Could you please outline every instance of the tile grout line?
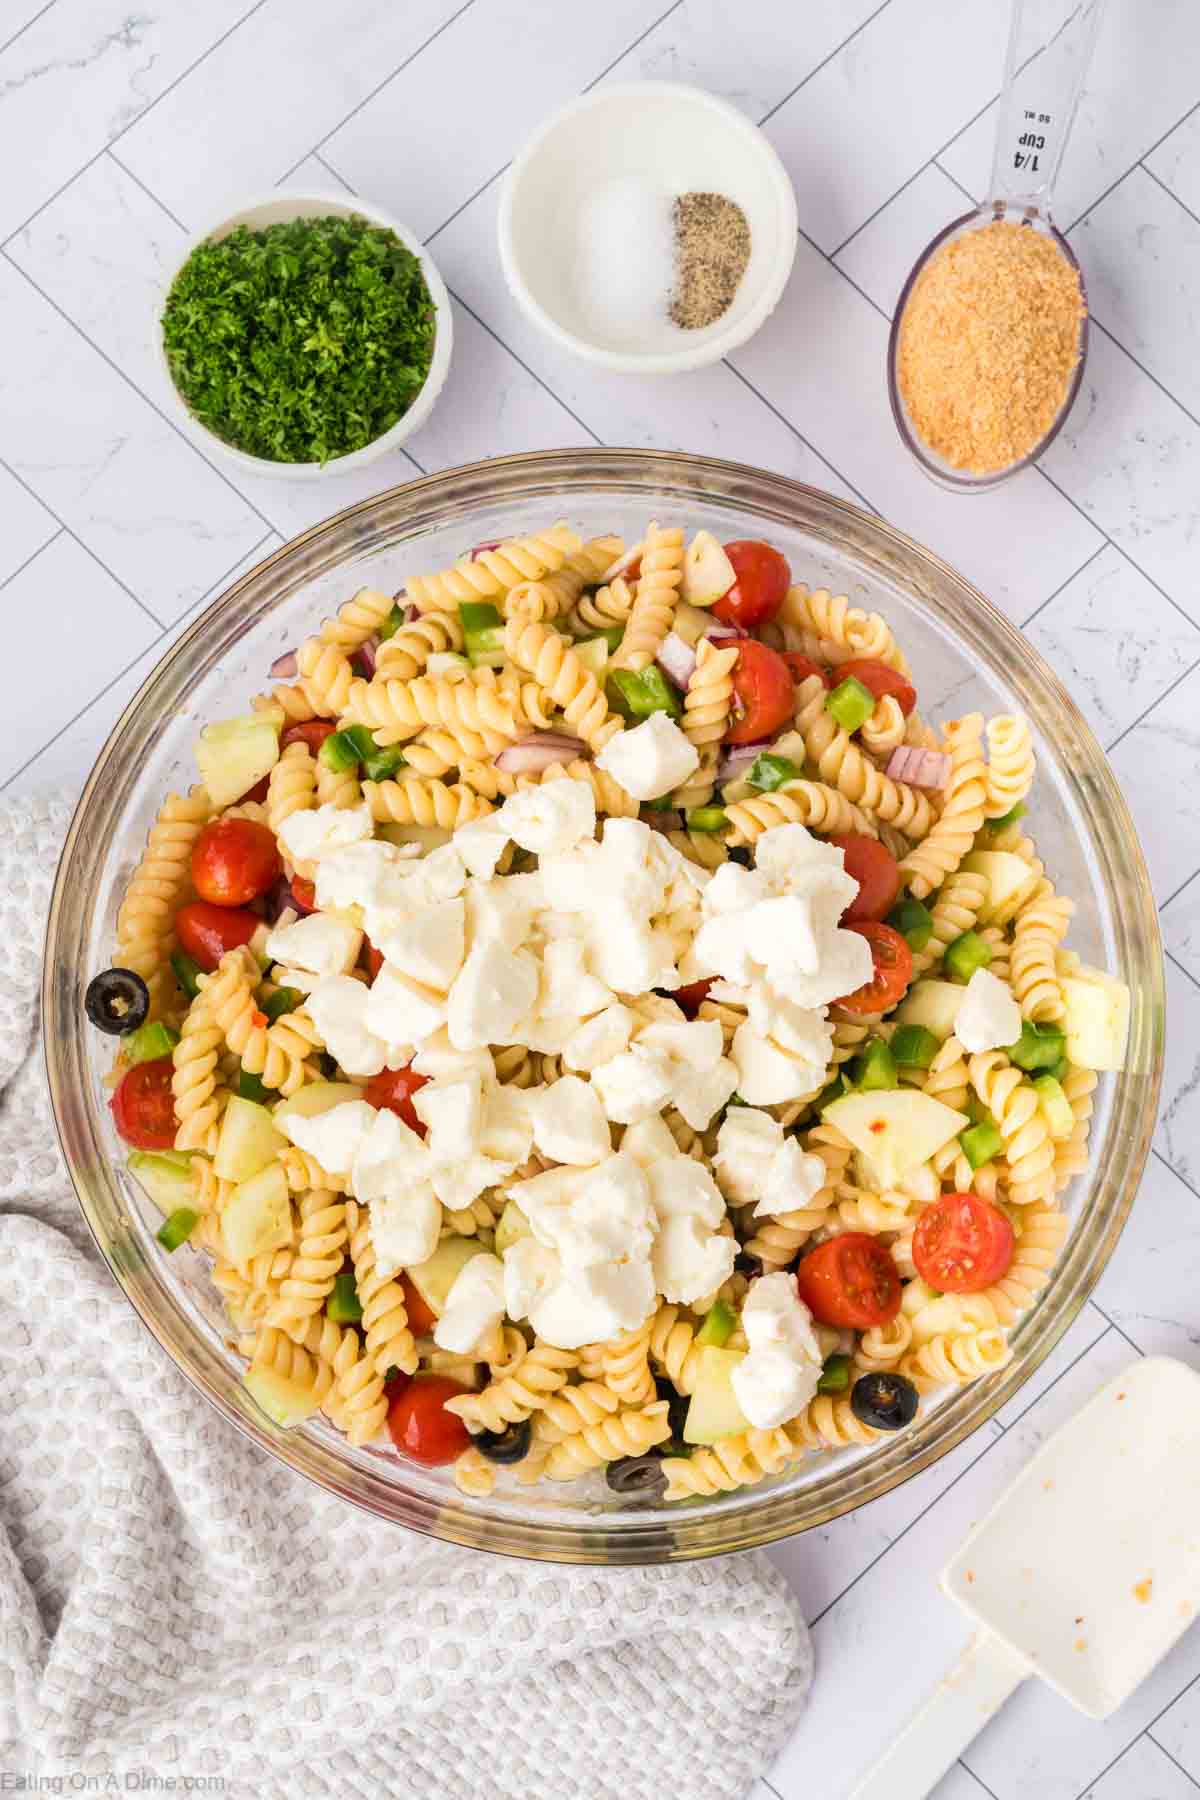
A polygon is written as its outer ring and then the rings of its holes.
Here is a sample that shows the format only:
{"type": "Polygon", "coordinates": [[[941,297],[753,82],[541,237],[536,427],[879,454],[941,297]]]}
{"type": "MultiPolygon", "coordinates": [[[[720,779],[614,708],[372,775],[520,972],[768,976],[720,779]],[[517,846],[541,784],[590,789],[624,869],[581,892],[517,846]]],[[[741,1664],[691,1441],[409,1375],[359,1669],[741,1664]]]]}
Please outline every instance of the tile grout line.
{"type": "Polygon", "coordinates": [[[105,144],[74,171],[68,180],[62,184],[7,236],[0,243],[0,250],[4,249],[91,167],[116,143],[120,141],[224,43],[266,4],[269,0],[255,0],[255,4],[207,48],[124,127],[113,135],[105,144]]]}
{"type": "Polygon", "coordinates": [[[783,424],[788,431],[829,469],[862,503],[865,509],[876,517],[881,516],[874,504],[803,434],[727,357],[722,359],[722,364],[758,398],[761,403],[783,424]]]}
{"type": "Polygon", "coordinates": [[[1200,982],[1175,956],[1170,949],[1164,949],[1164,957],[1172,963],[1188,980],[1194,986],[1200,988],[1200,982]]]}
{"type": "Polygon", "coordinates": [[[1142,152],[1135,163],[1131,165],[1075,218],[1069,225],[1061,228],[1064,236],[1068,235],[1106,200],[1133,169],[1144,164],[1144,158],[1151,155],[1200,108],[1200,100],[1192,104],[1159,138],[1142,152]]]}
{"type": "Polygon", "coordinates": [[[1151,1143],[1150,1154],[1155,1158],[1200,1201],[1200,1193],[1174,1166],[1164,1154],[1151,1143]]]}
{"type": "Polygon", "coordinates": [[[254,555],[269,538],[280,535],[272,528],[262,534],[259,540],[231,564],[192,605],[175,624],[163,626],[156,637],[110,679],[108,683],[91,697],[76,713],[0,784],[1,793],[63,736],[139,662],[160,644],[176,628],[182,629],[208,604],[212,596],[247,558],[254,555]]]}
{"type": "Polygon", "coordinates": [[[152,191],[141,178],[120,159],[112,148],[108,147],[103,154],[169,218],[186,237],[191,235],[188,228],[156,193],[152,191]]]}
{"type": "Polygon", "coordinates": [[[46,0],[46,3],[13,34],[0,45],[0,55],[2,55],[56,5],[56,0],[46,0]]]}
{"type": "Polygon", "coordinates": [[[1139,1358],[1143,1358],[1148,1354],[1111,1315],[1099,1303],[1093,1294],[1088,1297],[1088,1303],[1094,1307],[1107,1322],[1108,1326],[1118,1334],[1126,1342],[1139,1358]]]}
{"type": "Polygon", "coordinates": [[[1085,1789],[1077,1796],[1077,1800],[1088,1800],[1103,1779],[1113,1768],[1142,1737],[1151,1737],[1159,1749],[1163,1748],[1153,1737],[1153,1727],[1200,1679],[1199,1674],[1187,1682],[1182,1690],[1173,1696],[1152,1719],[1123,1744],[1115,1757],[1092,1777],[1085,1789]]]}
{"type": "Polygon", "coordinates": [[[1042,478],[1097,531],[1108,545],[1145,580],[1193,627],[1199,624],[1166,589],[1137,562],[1123,545],[1109,535],[1104,529],[1068,491],[1050,475],[1040,461],[1031,465],[1042,478]]]}
{"type": "Polygon", "coordinates": [[[1161,903],[1158,910],[1162,913],[1200,874],[1200,870],[1195,870],[1161,903]]]}
{"type": "Polygon", "coordinates": [[[887,9],[891,0],[882,0],[882,4],[863,21],[798,83],[766,112],[757,122],[760,129],[784,106],[788,104],[811,80],[887,9]]]}
{"type": "MultiPolygon", "coordinates": [[[[55,520],[57,529],[13,570],[0,581],[0,592],[14,581],[40,556],[64,534],[65,528],[60,521],[55,520]]],[[[49,518],[55,519],[53,513],[48,513],[49,518]]],[[[38,499],[37,504],[42,504],[38,499]]]]}
{"type": "Polygon", "coordinates": [[[1019,628],[1024,633],[1037,616],[1090,566],[1110,546],[1106,540],[1098,545],[1079,567],[1071,574],[1020,623],[1019,628]]]}
{"type": "Polygon", "coordinates": [[[1196,223],[1200,226],[1200,216],[1184,201],[1148,166],[1144,159],[1139,159],[1138,167],[1196,223]]]}
{"type": "Polygon", "coordinates": [[[1146,377],[1166,397],[1173,402],[1195,427],[1200,428],[1200,419],[1156,376],[1144,365],[1093,311],[1090,315],[1090,323],[1098,328],[1146,377]]]}
{"type": "Polygon", "coordinates": [[[431,44],[473,7],[477,0],[465,0],[464,4],[451,14],[374,88],[367,94],[312,147],[278,178],[276,185],[287,179],[309,155],[316,155],[329,140],[340,131],[367,105],[373,100],[431,44]]]}
{"type": "Polygon", "coordinates": [[[967,1774],[991,1800],[997,1800],[995,1793],[970,1766],[963,1757],[959,1757],[956,1762],[956,1766],[961,1767],[967,1774]]]}
{"type": "Polygon", "coordinates": [[[1107,747],[1105,754],[1110,757],[1114,749],[1154,711],[1156,707],[1172,693],[1200,667],[1199,655],[1186,669],[1161,691],[1146,709],[1117,735],[1107,747]]]}
{"type": "Polygon", "coordinates": [[[0,255],[58,315],[156,415],[239,499],[267,530],[278,531],[277,525],[263,513],[256,504],[247,498],[224,471],[191,439],[150,394],[144,391],[115,361],[32,277],[11,255],[5,246],[0,245],[0,255]]]}
{"type": "Polygon", "coordinates": [[[59,525],[60,533],[64,533],[120,587],[161,631],[169,628],[144,600],[121,578],[102,559],[56,511],[39,495],[22,475],[0,455],[0,466],[34,498],[59,525]]]}
{"type": "Polygon", "coordinates": [[[1146,1728],[1143,1735],[1148,1738],[1156,1747],[1185,1777],[1194,1787],[1200,1790],[1200,1782],[1190,1772],[1161,1742],[1150,1729],[1146,1728]]]}

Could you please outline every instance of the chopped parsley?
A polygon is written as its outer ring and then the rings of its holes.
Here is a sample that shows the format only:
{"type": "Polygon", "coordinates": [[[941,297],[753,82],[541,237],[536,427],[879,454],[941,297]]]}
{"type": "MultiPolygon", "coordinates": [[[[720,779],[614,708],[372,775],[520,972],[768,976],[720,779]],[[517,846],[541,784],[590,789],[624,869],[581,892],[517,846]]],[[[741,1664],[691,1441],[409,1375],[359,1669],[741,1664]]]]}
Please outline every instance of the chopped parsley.
{"type": "Polygon", "coordinates": [[[416,258],[393,233],[356,216],[298,219],[252,231],[241,225],[223,240],[205,242],[193,252],[172,285],[163,314],[164,346],[174,383],[197,420],[230,444],[257,457],[284,462],[323,462],[367,446],[395,424],[411,406],[429,373],[436,332],[436,311],[416,258]]]}

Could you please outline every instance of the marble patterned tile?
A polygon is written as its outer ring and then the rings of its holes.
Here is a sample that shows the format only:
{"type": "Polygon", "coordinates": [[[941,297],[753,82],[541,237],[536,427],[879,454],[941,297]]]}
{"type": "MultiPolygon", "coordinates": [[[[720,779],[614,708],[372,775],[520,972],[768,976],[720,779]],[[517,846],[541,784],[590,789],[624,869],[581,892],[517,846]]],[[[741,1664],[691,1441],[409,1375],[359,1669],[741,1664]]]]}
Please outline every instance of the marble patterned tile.
{"type": "Polygon", "coordinates": [[[1077,402],[1058,438],[1041,460],[1046,472],[1078,506],[1193,618],[1200,623],[1196,575],[1197,546],[1200,542],[1200,494],[1193,474],[1200,455],[1200,429],[1104,332],[1091,333],[1088,364],[1077,402]]]}
{"type": "Polygon", "coordinates": [[[464,201],[511,159],[539,122],[596,79],[664,10],[663,0],[609,0],[607,5],[577,9],[566,32],[557,0],[491,0],[489,5],[467,9],[410,66],[402,69],[328,140],[321,153],[356,189],[391,209],[423,239],[436,230],[464,201]],[[471,123],[455,136],[455,155],[446,155],[446,96],[453,93],[455,116],[471,123]],[[554,59],[530,54],[530,45],[557,41],[554,59]]]}
{"type": "Polygon", "coordinates": [[[1002,7],[960,4],[960,0],[892,0],[891,4],[772,116],[765,128],[796,184],[801,229],[826,252],[834,252],[996,92],[1008,26],[1002,7]],[[845,146],[842,154],[829,156],[830,144],[845,146]]]}
{"type": "MultiPolygon", "coordinates": [[[[1054,216],[1067,229],[1176,125],[1196,102],[1194,69],[1200,50],[1200,13],[1189,0],[1141,0],[1137,8],[1109,7],[1102,23],[1092,65],[1058,183],[1054,216]]],[[[982,198],[990,175],[995,127],[994,105],[967,126],[938,159],[971,193],[982,198]]],[[[1001,63],[996,61],[994,87],[998,92],[1001,63]]]]}
{"type": "MultiPolygon", "coordinates": [[[[158,108],[123,140],[122,159],[190,230],[198,230],[243,198],[261,194],[334,129],[461,8],[464,0],[408,0],[400,7],[389,0],[356,0],[351,31],[341,8],[291,0],[265,0],[233,37],[218,47],[158,108]]],[[[402,122],[392,118],[387,123],[400,156],[402,122]]]]}
{"type": "Polygon", "coordinates": [[[918,256],[936,234],[971,207],[960,191],[935,163],[928,164],[835,254],[834,262],[891,318],[904,283],[918,256]]]}
{"type": "Polygon", "coordinates": [[[1176,1764],[1151,1737],[1145,1736],[1136,1741],[1100,1779],[1087,1789],[1081,1800],[1195,1800],[1198,1789],[1187,1773],[1176,1764]]]}
{"type": "Polygon", "coordinates": [[[116,670],[97,669],[96,683],[89,685],[81,699],[82,710],[68,715],[53,731],[47,730],[41,738],[42,746],[5,785],[18,794],[58,790],[73,797],[80,791],[100,750],[125,707],[185,629],[191,625],[209,603],[281,543],[276,533],[269,533],[237,565],[224,572],[212,590],[176,622],[116,670]],[[90,704],[83,705],[82,698],[94,694],[90,704]]]}
{"type": "Polygon", "coordinates": [[[1004,1429],[1010,1429],[1034,1409],[1040,1400],[1100,1339],[1109,1328],[1109,1321],[1089,1302],[1083,1308],[1061,1340],[1013,1397],[994,1417],[1004,1429]]]}
{"type": "Polygon", "coordinates": [[[1194,213],[1200,213],[1200,105],[1194,107],[1181,124],[1144,158],[1145,165],[1194,213]]]}
{"type": "Polygon", "coordinates": [[[0,261],[0,304],[7,328],[0,336],[0,455],[115,576],[133,590],[161,623],[170,623],[210,586],[219,573],[262,535],[263,526],[247,506],[11,265],[0,261]]]}
{"type": "Polygon", "coordinates": [[[987,1790],[962,1762],[955,1764],[928,1796],[928,1800],[986,1800],[987,1790]]]}
{"type": "Polygon", "coordinates": [[[5,731],[0,741],[0,785],[7,785],[35,751],[90,701],[93,695],[154,642],[160,633],[153,621],[69,534],[61,533],[11,580],[3,592],[6,654],[12,666],[36,669],[47,655],[47,631],[54,631],[53,682],[27,680],[8,683],[5,705],[5,731]]]}
{"type": "Polygon", "coordinates": [[[1161,913],[1161,927],[1166,947],[1200,985],[1200,874],[1197,874],[1176,893],[1163,907],[1161,913]]]}
{"type": "Polygon", "coordinates": [[[122,134],[146,110],[249,9],[248,0],[206,0],[204,5],[176,5],[153,10],[131,8],[125,0],[79,0],[47,9],[0,52],[0,166],[7,174],[0,186],[0,242],[77,173],[79,167],[122,134]]]}
{"type": "Polygon", "coordinates": [[[1149,868],[1156,897],[1161,903],[1191,875],[1200,860],[1200,789],[1195,778],[1200,759],[1200,668],[1195,668],[1157,703],[1113,748],[1110,758],[1133,816],[1149,868]]]}
{"type": "Polygon", "coordinates": [[[1160,694],[1200,659],[1200,628],[1187,619],[1113,546],[1107,545],[1023,629],[1030,640],[1052,666],[1104,745],[1108,744],[1138,719],[1160,694]]]}
{"type": "Polygon", "coordinates": [[[900,449],[888,405],[884,377],[887,324],[826,259],[801,239],[794,272],[779,308],[756,336],[730,359],[800,430],[811,431],[820,450],[881,514],[956,565],[1016,622],[1060,586],[1100,547],[1099,533],[1032,470],[965,505],[962,496],[938,489],[900,449]],[[1029,543],[1038,543],[1038,557],[1029,557],[1029,543]]]}
{"type": "Polygon", "coordinates": [[[1200,986],[1168,956],[1165,967],[1168,1022],[1159,1122],[1154,1141],[1157,1149],[1196,1195],[1200,1197],[1200,986]]]}
{"type": "Polygon", "coordinates": [[[1085,270],[1091,311],[1120,344],[1193,415],[1200,413],[1200,369],[1193,349],[1200,334],[1200,220],[1142,168],[1135,168],[1073,229],[1069,239],[1085,270]]]}
{"type": "Polygon", "coordinates": [[[1196,1680],[1153,1725],[1152,1738],[1187,1772],[1194,1782],[1200,1785],[1200,1680],[1196,1680]]]}
{"type": "Polygon", "coordinates": [[[4,467],[0,465],[0,586],[38,551],[51,540],[59,529],[58,523],[21,482],[4,467]]]}
{"type": "Polygon", "coordinates": [[[1173,1355],[1195,1364],[1200,1360],[1200,1321],[1194,1299],[1200,1288],[1200,1208],[1195,1197],[1180,1178],[1156,1156],[1151,1155],[1128,1222],[1094,1295],[1095,1302],[1145,1353],[1173,1355]]]}

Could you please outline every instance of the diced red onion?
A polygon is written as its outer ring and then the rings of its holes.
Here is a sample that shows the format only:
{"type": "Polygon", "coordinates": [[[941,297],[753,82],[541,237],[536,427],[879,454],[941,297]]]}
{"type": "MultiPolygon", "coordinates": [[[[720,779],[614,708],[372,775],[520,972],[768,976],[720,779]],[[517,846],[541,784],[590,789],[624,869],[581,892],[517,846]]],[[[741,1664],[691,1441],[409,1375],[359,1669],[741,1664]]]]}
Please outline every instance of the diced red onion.
{"type": "Polygon", "coordinates": [[[746,773],[763,751],[769,747],[769,740],[761,740],[754,743],[734,746],[728,748],[722,752],[717,771],[718,783],[734,780],[746,773]]]}
{"type": "Polygon", "coordinates": [[[421,617],[420,609],[414,604],[405,605],[403,617],[405,625],[410,625],[416,621],[421,617]]]}
{"type": "Polygon", "coordinates": [[[886,768],[888,778],[903,781],[908,785],[925,789],[943,789],[947,785],[950,769],[950,759],[945,753],[902,744],[893,751],[886,768]]]}
{"type": "Polygon", "coordinates": [[[274,925],[285,908],[294,907],[294,898],[289,880],[286,876],[280,875],[264,895],[265,915],[268,923],[274,925]]]}
{"type": "Polygon", "coordinates": [[[289,650],[281,655],[271,664],[269,672],[272,679],[282,680],[295,678],[298,673],[298,667],[297,654],[295,650],[289,650]]]}
{"type": "Polygon", "coordinates": [[[491,540],[474,545],[469,553],[470,560],[475,560],[483,553],[498,550],[504,540],[491,540]]]}
{"type": "Polygon", "coordinates": [[[696,665],[696,652],[676,631],[669,631],[666,636],[656,656],[657,664],[678,689],[686,690],[696,665]]]}
{"type": "Polygon", "coordinates": [[[374,633],[359,646],[354,659],[360,666],[361,672],[367,680],[372,679],[375,673],[377,652],[381,641],[378,633],[374,633]]]}
{"type": "Polygon", "coordinates": [[[537,732],[515,744],[506,746],[494,759],[495,766],[500,772],[510,774],[539,773],[556,763],[563,763],[582,755],[587,747],[581,739],[565,734],[550,732],[537,732]]]}
{"type": "Polygon", "coordinates": [[[738,626],[715,622],[702,635],[714,643],[730,640],[742,639],[749,636],[748,632],[738,626]]]}
{"type": "Polygon", "coordinates": [[[681,829],[683,825],[683,818],[680,812],[674,809],[662,809],[658,810],[646,810],[643,821],[656,831],[665,832],[681,829]]]}

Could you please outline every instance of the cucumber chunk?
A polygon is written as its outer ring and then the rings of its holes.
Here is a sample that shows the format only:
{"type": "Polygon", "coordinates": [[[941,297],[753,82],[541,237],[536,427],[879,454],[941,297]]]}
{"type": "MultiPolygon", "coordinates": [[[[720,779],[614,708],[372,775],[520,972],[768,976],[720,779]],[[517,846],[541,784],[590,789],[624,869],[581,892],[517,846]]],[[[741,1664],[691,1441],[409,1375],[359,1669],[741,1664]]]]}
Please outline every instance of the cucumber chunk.
{"type": "Polygon", "coordinates": [[[484,1252],[485,1248],[476,1238],[449,1236],[441,1240],[431,1257],[421,1264],[409,1267],[406,1272],[422,1298],[438,1317],[444,1310],[450,1290],[462,1269],[474,1256],[484,1252]]]}
{"type": "Polygon", "coordinates": [[[235,803],[270,772],[278,759],[278,734],[283,721],[282,709],[278,709],[278,717],[271,711],[213,723],[204,728],[196,745],[196,758],[202,781],[215,807],[223,807],[235,803]]]}
{"type": "Polygon", "coordinates": [[[722,1347],[732,1334],[737,1324],[737,1316],[733,1308],[721,1300],[717,1300],[707,1313],[696,1336],[696,1345],[722,1347]]]}
{"type": "Polygon", "coordinates": [[[148,1153],[134,1150],[127,1159],[127,1168],[157,1208],[166,1216],[193,1203],[197,1190],[197,1180],[192,1168],[191,1153],[170,1151],[148,1153]]]}
{"type": "Polygon", "coordinates": [[[221,1216],[222,1237],[229,1260],[243,1265],[256,1256],[285,1246],[293,1240],[290,1195],[286,1178],[278,1164],[272,1164],[236,1188],[221,1216]]]}
{"type": "Polygon", "coordinates": [[[290,1117],[314,1118],[339,1105],[363,1100],[362,1089],[349,1082],[317,1081],[304,1086],[275,1106],[271,1115],[277,1124],[290,1117]]]}
{"type": "Polygon", "coordinates": [[[222,1121],[214,1167],[217,1176],[236,1183],[247,1181],[275,1160],[287,1141],[276,1128],[271,1113],[263,1106],[235,1095],[228,1102],[222,1121]]]}
{"type": "Polygon", "coordinates": [[[695,1381],[683,1433],[684,1442],[690,1444],[710,1444],[723,1437],[737,1434],[752,1428],[737,1400],[732,1385],[732,1373],[747,1353],[707,1344],[701,1349],[697,1360],[695,1381]]]}
{"type": "Polygon", "coordinates": [[[317,1410],[318,1404],[314,1388],[294,1381],[267,1367],[253,1366],[243,1376],[243,1385],[265,1414],[282,1428],[291,1428],[300,1424],[317,1410]]]}
{"type": "Polygon", "coordinates": [[[897,1024],[922,1026],[942,1043],[952,1034],[963,997],[963,988],[958,984],[932,979],[923,979],[915,983],[894,1014],[897,1024]]]}
{"type": "Polygon", "coordinates": [[[854,1085],[862,1092],[878,1091],[899,1088],[899,1077],[896,1061],[888,1045],[879,1038],[868,1043],[860,1056],[856,1059],[854,1071],[854,1085]]]}
{"type": "Polygon", "coordinates": [[[515,1201],[510,1200],[506,1204],[496,1226],[494,1239],[495,1253],[499,1256],[503,1256],[507,1249],[522,1238],[532,1235],[531,1227],[525,1214],[515,1201]]]}
{"type": "Polygon", "coordinates": [[[124,1060],[131,1065],[146,1061],[157,1060],[170,1054],[179,1041],[179,1033],[161,1021],[148,1021],[139,1026],[125,1038],[122,1050],[124,1060]]]}
{"type": "Polygon", "coordinates": [[[169,1254],[187,1241],[199,1220],[199,1213],[188,1207],[180,1207],[170,1214],[156,1234],[156,1239],[169,1254]]]}
{"type": "Polygon", "coordinates": [[[946,970],[956,982],[968,983],[976,971],[989,966],[993,957],[992,946],[979,934],[970,929],[947,945],[944,955],[944,965],[946,970]]]}
{"type": "Polygon", "coordinates": [[[848,1094],[824,1110],[824,1121],[835,1126],[871,1163],[886,1186],[896,1186],[905,1175],[928,1159],[970,1124],[965,1115],[926,1094],[908,1087],[889,1091],[848,1094]]]}
{"type": "Polygon", "coordinates": [[[1038,1104],[1052,1139],[1059,1141],[1069,1138],[1073,1132],[1075,1123],[1073,1111],[1061,1084],[1052,1074],[1042,1074],[1033,1080],[1032,1085],[1038,1097],[1038,1104]]]}

